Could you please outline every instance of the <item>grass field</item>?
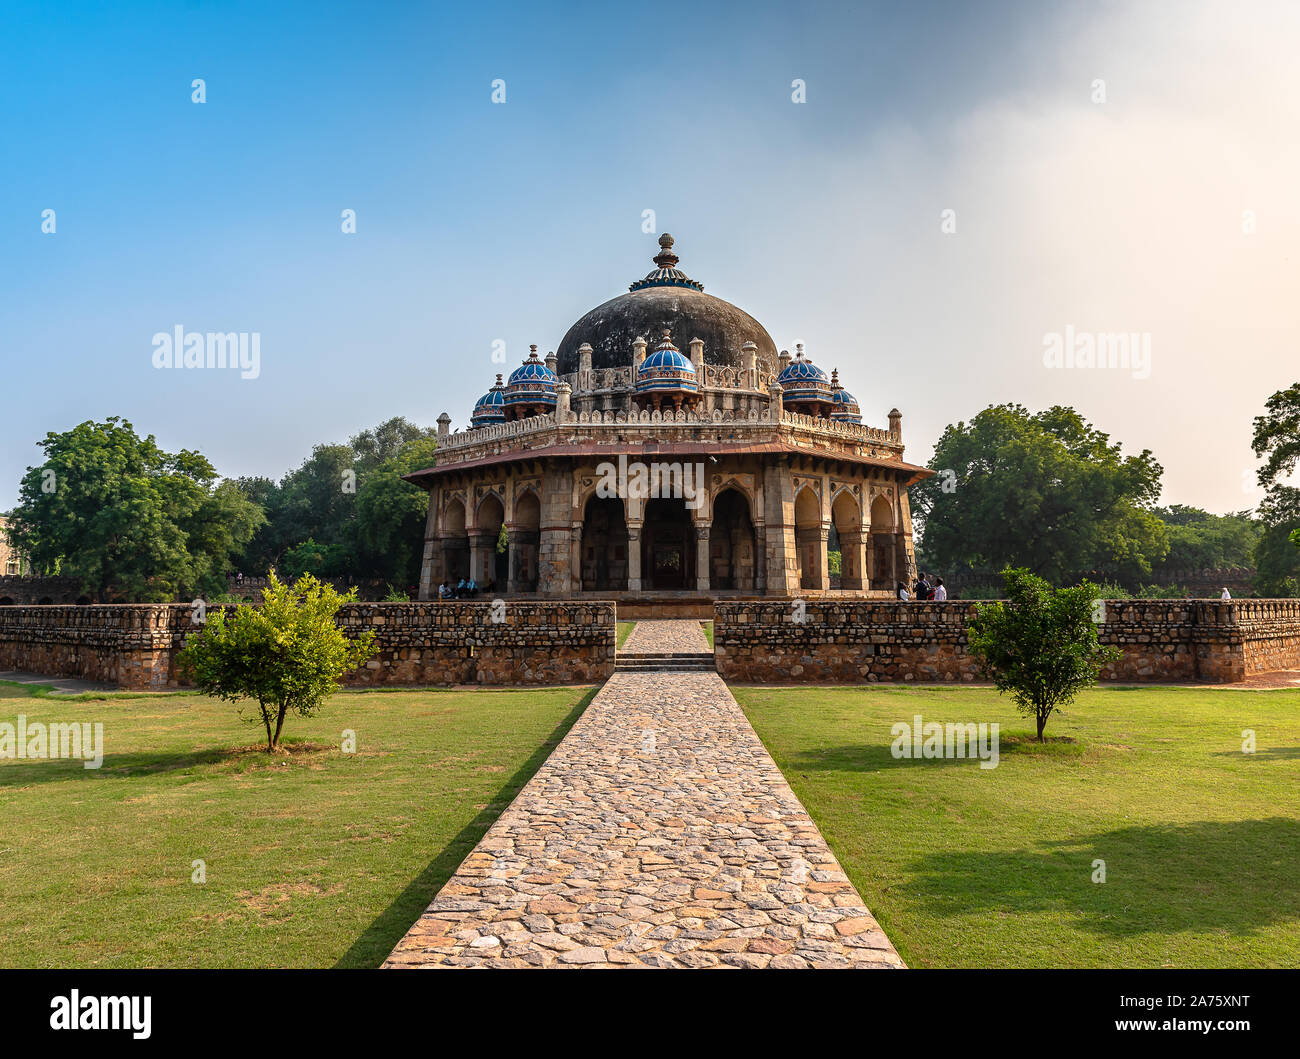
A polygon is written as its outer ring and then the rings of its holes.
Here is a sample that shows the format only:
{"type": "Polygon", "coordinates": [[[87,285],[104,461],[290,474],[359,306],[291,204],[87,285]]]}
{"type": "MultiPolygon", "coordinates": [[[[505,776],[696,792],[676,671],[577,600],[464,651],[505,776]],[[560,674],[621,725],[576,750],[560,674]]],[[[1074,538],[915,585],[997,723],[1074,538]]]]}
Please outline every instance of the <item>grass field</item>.
{"type": "Polygon", "coordinates": [[[992,689],[733,688],[758,732],[905,960],[914,967],[1300,967],[1300,695],[1293,691],[1251,692],[1177,688],[1095,689],[1049,723],[1045,747],[1032,742],[1032,726],[992,689]],[[895,759],[890,751],[892,725],[920,713],[926,721],[1001,723],[1001,764],[987,771],[968,761],[895,759]],[[1258,746],[1253,756],[1241,752],[1243,729],[1255,730],[1258,746]],[[1105,861],[1105,883],[1092,882],[1097,859],[1105,861]]]}
{"type": "Polygon", "coordinates": [[[616,623],[616,650],[621,650],[636,624],[636,622],[628,621],[620,621],[616,623]]]}
{"type": "Polygon", "coordinates": [[[289,754],[273,759],[257,748],[262,729],[241,722],[234,706],[192,694],[61,698],[34,695],[30,687],[0,684],[0,720],[103,722],[106,751],[100,770],[86,770],[78,761],[0,760],[0,928],[5,938],[0,965],[23,967],[119,967],[374,966],[380,962],[595,694],[588,687],[516,691],[348,691],[335,696],[316,718],[286,720],[289,754]],[[356,733],[356,754],[339,750],[344,728],[356,733]],[[194,860],[206,862],[206,883],[191,882],[194,860]]]}

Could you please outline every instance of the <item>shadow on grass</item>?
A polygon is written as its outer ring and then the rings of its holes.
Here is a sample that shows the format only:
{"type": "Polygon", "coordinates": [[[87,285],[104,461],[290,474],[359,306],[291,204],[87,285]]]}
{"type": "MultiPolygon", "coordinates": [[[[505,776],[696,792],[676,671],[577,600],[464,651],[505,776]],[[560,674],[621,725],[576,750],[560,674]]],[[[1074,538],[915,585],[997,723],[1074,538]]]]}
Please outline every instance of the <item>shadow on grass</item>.
{"type": "MultiPolygon", "coordinates": [[[[978,763],[978,743],[969,744],[966,757],[895,757],[889,742],[817,748],[783,758],[782,765],[798,772],[872,772],[901,768],[939,768],[948,766],[969,767],[978,763]]],[[[1036,758],[1053,761],[1067,761],[1081,758],[1087,750],[1087,746],[1069,737],[1048,737],[1042,745],[1031,732],[999,732],[999,757],[1036,758]]]]}
{"type": "Polygon", "coordinates": [[[1248,754],[1239,750],[1219,751],[1214,752],[1212,756],[1250,760],[1251,759],[1262,760],[1283,761],[1300,760],[1300,747],[1277,747],[1273,748],[1256,749],[1253,753],[1248,754]]]}
{"type": "Polygon", "coordinates": [[[287,760],[335,751],[337,747],[327,744],[312,743],[297,739],[283,739],[276,754],[268,754],[265,743],[233,747],[223,747],[166,753],[153,751],[104,755],[99,769],[87,769],[80,758],[51,758],[11,760],[0,763],[0,789],[76,779],[123,778],[164,774],[196,767],[234,762],[251,766],[275,764],[287,760]]]}
{"type": "Polygon", "coordinates": [[[929,855],[907,865],[908,886],[936,916],[1041,914],[1079,917],[1080,928],[1108,938],[1214,930],[1245,937],[1270,924],[1300,921],[1300,820],[1276,817],[1267,819],[1126,827],[1059,841],[1041,841],[1028,848],[1006,851],[945,851],[929,855]],[[1106,883],[1092,882],[1097,860],[1105,861],[1106,883]]]}
{"type": "Polygon", "coordinates": [[[500,788],[488,804],[420,873],[356,940],[334,966],[338,968],[374,968],[381,964],[490,827],[551,754],[600,689],[591,688],[512,777],[500,788]]]}

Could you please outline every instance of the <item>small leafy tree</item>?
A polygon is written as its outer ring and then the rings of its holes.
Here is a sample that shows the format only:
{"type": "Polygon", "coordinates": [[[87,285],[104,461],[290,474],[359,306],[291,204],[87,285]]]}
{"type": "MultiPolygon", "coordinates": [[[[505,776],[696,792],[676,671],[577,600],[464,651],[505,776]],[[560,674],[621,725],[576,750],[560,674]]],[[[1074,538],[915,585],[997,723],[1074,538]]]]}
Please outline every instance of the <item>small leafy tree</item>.
{"type": "Polygon", "coordinates": [[[266,733],[268,753],[277,751],[285,716],[290,710],[311,717],[327,697],[339,690],[341,677],[376,654],[373,631],[354,639],[347,637],[334,621],[341,606],[356,599],[355,589],[344,594],[306,574],[291,586],[280,581],[273,570],[260,607],[240,606],[228,617],[224,610],[211,614],[204,628],[191,638],[179,656],[179,664],[201,691],[227,701],[255,698],[266,733]]]}
{"type": "Polygon", "coordinates": [[[978,606],[968,624],[968,642],[971,653],[1002,694],[1010,693],[1022,715],[1035,717],[1038,741],[1042,743],[1045,726],[1052,713],[1071,701],[1078,692],[1095,684],[1102,667],[1119,659],[1119,650],[1099,644],[1098,623],[1094,618],[1099,589],[1085,580],[1079,587],[1054,589],[1048,582],[1020,567],[1003,571],[1007,600],[978,606]]]}

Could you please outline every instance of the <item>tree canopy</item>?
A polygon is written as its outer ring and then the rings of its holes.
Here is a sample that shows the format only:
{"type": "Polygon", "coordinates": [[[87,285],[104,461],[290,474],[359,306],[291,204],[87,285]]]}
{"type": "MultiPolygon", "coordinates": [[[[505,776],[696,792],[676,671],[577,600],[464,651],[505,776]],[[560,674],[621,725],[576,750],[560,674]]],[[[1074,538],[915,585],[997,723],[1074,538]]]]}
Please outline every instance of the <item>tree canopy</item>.
{"type": "Polygon", "coordinates": [[[912,508],[922,526],[922,544],[927,561],[949,569],[997,569],[1016,565],[1055,582],[1071,583],[1086,575],[1135,582],[1151,574],[1152,564],[1164,560],[1170,549],[1168,530],[1152,508],[1159,495],[1162,469],[1148,450],[1130,456],[1071,408],[1058,406],[1033,414],[1021,405],[1009,404],[985,408],[970,421],[946,427],[929,465],[938,475],[913,488],[912,508]]]}
{"type": "Polygon", "coordinates": [[[141,439],[128,421],[112,416],[102,423],[87,421],[64,433],[49,432],[41,445],[46,457],[42,466],[29,468],[20,485],[20,503],[12,512],[9,530],[12,543],[27,555],[34,571],[78,577],[87,593],[100,600],[166,601],[196,593],[223,592],[225,575],[264,519],[261,511],[235,483],[220,481],[213,466],[199,453],[186,449],[174,454],[161,450],[152,435],[141,439]]]}
{"type": "Polygon", "coordinates": [[[1293,473],[1300,462],[1300,381],[1273,394],[1265,403],[1265,414],[1255,418],[1252,445],[1255,455],[1265,460],[1257,473],[1259,484],[1269,490],[1257,513],[1263,528],[1255,550],[1256,588],[1262,595],[1300,597],[1300,489],[1284,484],[1283,479],[1293,473]]]}

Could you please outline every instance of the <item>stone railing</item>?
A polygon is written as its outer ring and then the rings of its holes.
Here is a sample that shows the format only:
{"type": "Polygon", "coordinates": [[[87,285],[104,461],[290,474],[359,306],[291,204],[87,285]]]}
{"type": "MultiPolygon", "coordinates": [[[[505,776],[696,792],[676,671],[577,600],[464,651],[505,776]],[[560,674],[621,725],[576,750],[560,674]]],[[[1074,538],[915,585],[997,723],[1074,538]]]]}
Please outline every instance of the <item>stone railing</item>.
{"type": "MultiPolygon", "coordinates": [[[[724,678],[744,682],[970,681],[978,678],[978,666],[968,652],[966,622],[978,602],[913,603],[908,602],[805,600],[797,611],[794,601],[719,602],[715,604],[715,648],[718,671],[724,678]]],[[[1099,634],[1101,641],[1121,649],[1122,659],[1101,673],[1106,680],[1236,682],[1258,673],[1300,667],[1300,602],[1288,600],[1242,601],[1173,601],[1109,600],[1099,634]]]]}
{"type": "Polygon", "coordinates": [[[781,422],[785,424],[848,440],[869,442],[897,446],[899,439],[888,430],[850,422],[833,421],[800,413],[783,412],[781,422]]]}
{"type": "MultiPolygon", "coordinates": [[[[492,603],[357,603],[344,606],[337,622],[348,634],[374,630],[379,654],[345,681],[350,684],[511,685],[582,683],[604,680],[613,672],[615,657],[615,608],[613,602],[512,602],[494,613],[492,603]]],[[[112,683],[128,689],[166,689],[183,683],[174,657],[198,628],[191,604],[0,607],[0,670],[12,669],[112,683]]],[[[208,616],[223,607],[209,607],[208,616]]]]}

